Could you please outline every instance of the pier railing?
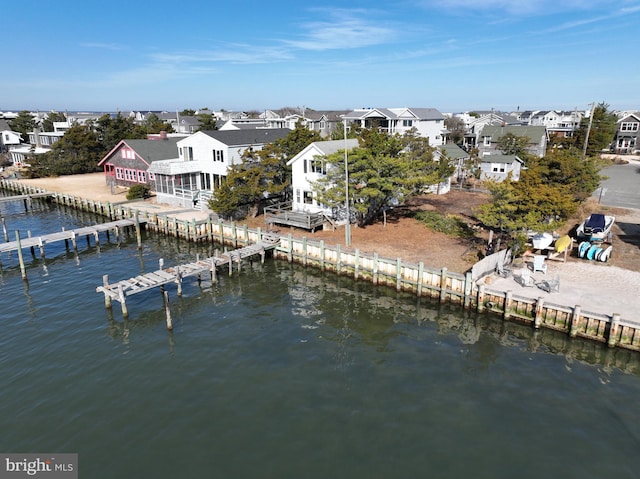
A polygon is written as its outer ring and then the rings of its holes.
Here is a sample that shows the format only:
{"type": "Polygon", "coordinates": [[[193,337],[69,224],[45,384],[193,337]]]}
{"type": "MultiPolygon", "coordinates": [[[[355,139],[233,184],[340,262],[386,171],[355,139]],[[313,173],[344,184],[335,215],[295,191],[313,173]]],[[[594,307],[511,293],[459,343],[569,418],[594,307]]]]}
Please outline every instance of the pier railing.
{"type": "MultiPolygon", "coordinates": [[[[401,258],[384,258],[375,253],[366,255],[357,249],[342,249],[340,245],[325,245],[323,241],[311,241],[306,238],[294,238],[290,235],[280,237],[280,244],[274,251],[274,257],[329,271],[378,284],[394,287],[399,291],[409,291],[417,295],[460,304],[465,307],[499,315],[505,320],[530,324],[534,329],[544,328],[563,332],[572,337],[579,337],[604,343],[610,346],[640,351],[640,323],[628,318],[622,318],[617,314],[606,315],[582,310],[581,306],[558,305],[545,301],[542,297],[535,299],[521,297],[510,292],[496,291],[476,282],[470,273],[464,274],[450,272],[445,268],[435,269],[420,263],[416,264],[403,262],[401,258]]],[[[246,226],[210,219],[199,221],[180,220],[168,215],[147,212],[122,204],[104,203],[53,192],[51,198],[59,204],[105,216],[113,220],[137,218],[144,221],[146,229],[196,242],[212,241],[237,248],[261,241],[265,233],[260,228],[252,229],[246,226]]],[[[14,181],[4,181],[0,187],[25,194],[46,192],[14,181]]]]}

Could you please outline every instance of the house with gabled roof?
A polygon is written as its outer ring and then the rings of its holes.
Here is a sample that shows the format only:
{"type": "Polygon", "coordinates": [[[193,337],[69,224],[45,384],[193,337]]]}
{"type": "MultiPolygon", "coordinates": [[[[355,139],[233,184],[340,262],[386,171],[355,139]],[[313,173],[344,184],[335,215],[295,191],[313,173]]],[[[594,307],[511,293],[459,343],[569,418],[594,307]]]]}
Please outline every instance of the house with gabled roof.
{"type": "Polygon", "coordinates": [[[291,185],[293,194],[292,209],[294,211],[309,213],[323,213],[331,216],[334,212],[328,207],[318,202],[312,184],[326,175],[328,166],[325,161],[326,157],[346,148],[348,152],[358,146],[358,139],[317,141],[310,144],[288,161],[287,165],[291,167],[292,173],[292,181],[291,185]]]}
{"type": "Polygon", "coordinates": [[[344,116],[348,123],[356,124],[363,128],[375,127],[390,134],[403,134],[414,128],[420,136],[428,138],[431,145],[436,146],[443,144],[443,135],[445,131],[444,120],[444,115],[434,108],[369,108],[353,110],[344,116]]]}
{"type": "Polygon", "coordinates": [[[518,181],[525,162],[516,155],[512,155],[492,154],[481,158],[480,167],[480,180],[488,180],[500,182],[505,180],[511,174],[511,181],[518,181]]]}
{"type": "Polygon", "coordinates": [[[617,128],[613,143],[613,151],[617,154],[635,154],[640,152],[640,113],[633,113],[621,118],[617,123],[617,128]]]}
{"type": "Polygon", "coordinates": [[[177,142],[183,137],[169,137],[165,135],[160,139],[128,139],[122,140],[109,152],[103,158],[98,165],[102,167],[105,174],[106,183],[110,185],[129,187],[138,184],[153,185],[154,175],[149,170],[153,162],[175,158],[177,154],[177,142]]]}
{"type": "Polygon", "coordinates": [[[480,157],[492,154],[500,154],[501,152],[498,148],[498,141],[505,135],[509,133],[519,137],[524,137],[528,138],[528,143],[526,149],[528,153],[540,157],[545,155],[548,142],[548,137],[546,127],[542,126],[530,126],[508,125],[505,126],[485,125],[479,135],[479,140],[477,145],[480,157]]]}
{"type": "Polygon", "coordinates": [[[149,169],[154,178],[154,189],[158,202],[185,207],[203,208],[215,189],[221,184],[231,166],[242,162],[242,154],[248,150],[255,151],[260,150],[267,144],[287,136],[291,131],[285,128],[275,129],[262,128],[264,129],[252,129],[199,131],[177,142],[177,157],[154,162],[149,169]]]}

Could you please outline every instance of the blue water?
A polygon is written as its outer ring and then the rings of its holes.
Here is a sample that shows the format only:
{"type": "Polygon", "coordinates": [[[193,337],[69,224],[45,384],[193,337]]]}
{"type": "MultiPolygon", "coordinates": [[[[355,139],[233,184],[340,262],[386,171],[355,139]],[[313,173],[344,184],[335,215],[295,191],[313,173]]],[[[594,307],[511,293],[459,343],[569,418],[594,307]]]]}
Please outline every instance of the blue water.
{"type": "MultiPolygon", "coordinates": [[[[124,320],[117,302],[110,312],[96,289],[105,273],[114,281],[157,269],[160,257],[168,266],[209,254],[215,245],[195,245],[149,233],[140,252],[132,236],[119,245],[102,238],[100,250],[79,240],[77,254],[60,243],[46,246],[46,261],[26,250],[28,284],[21,280],[16,254],[3,254],[0,293],[2,332],[0,336],[0,452],[78,452],[80,477],[368,478],[408,477],[473,478],[640,478],[640,409],[635,403],[640,394],[640,361],[636,353],[606,348],[549,331],[534,333],[528,328],[344,278],[280,261],[245,263],[240,273],[219,272],[218,282],[185,280],[182,298],[173,286],[168,287],[174,331],[167,332],[161,294],[154,290],[128,298],[129,320],[124,320]]],[[[33,235],[103,220],[37,201],[28,213],[20,202],[0,205],[9,232],[31,230],[33,235]]]]}

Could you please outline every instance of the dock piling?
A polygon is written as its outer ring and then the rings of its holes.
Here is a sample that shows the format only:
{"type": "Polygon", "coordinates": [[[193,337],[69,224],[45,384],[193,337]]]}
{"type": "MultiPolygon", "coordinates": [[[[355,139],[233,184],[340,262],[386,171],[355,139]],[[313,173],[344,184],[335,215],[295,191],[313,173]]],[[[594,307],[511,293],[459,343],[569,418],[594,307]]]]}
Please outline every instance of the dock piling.
{"type": "Polygon", "coordinates": [[[16,236],[16,240],[18,245],[17,252],[18,250],[18,255],[20,268],[22,279],[26,281],[27,279],[26,271],[22,251],[21,244],[20,235],[18,230],[15,231],[16,236]]]}

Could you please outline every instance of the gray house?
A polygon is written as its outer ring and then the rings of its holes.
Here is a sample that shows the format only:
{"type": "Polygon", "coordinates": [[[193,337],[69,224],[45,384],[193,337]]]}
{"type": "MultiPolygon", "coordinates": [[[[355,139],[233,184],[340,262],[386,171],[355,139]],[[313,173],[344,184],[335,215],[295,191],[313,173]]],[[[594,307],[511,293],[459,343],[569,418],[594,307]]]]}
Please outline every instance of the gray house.
{"type": "Polygon", "coordinates": [[[636,113],[625,116],[617,122],[617,129],[613,145],[613,151],[617,154],[637,154],[640,150],[640,114],[636,113]]]}
{"type": "Polygon", "coordinates": [[[543,157],[546,153],[548,138],[547,131],[545,126],[527,126],[509,125],[503,126],[487,125],[482,128],[477,146],[481,157],[490,154],[501,154],[501,152],[497,147],[499,140],[505,135],[509,133],[519,137],[524,137],[528,138],[527,152],[538,157],[543,157]]]}

